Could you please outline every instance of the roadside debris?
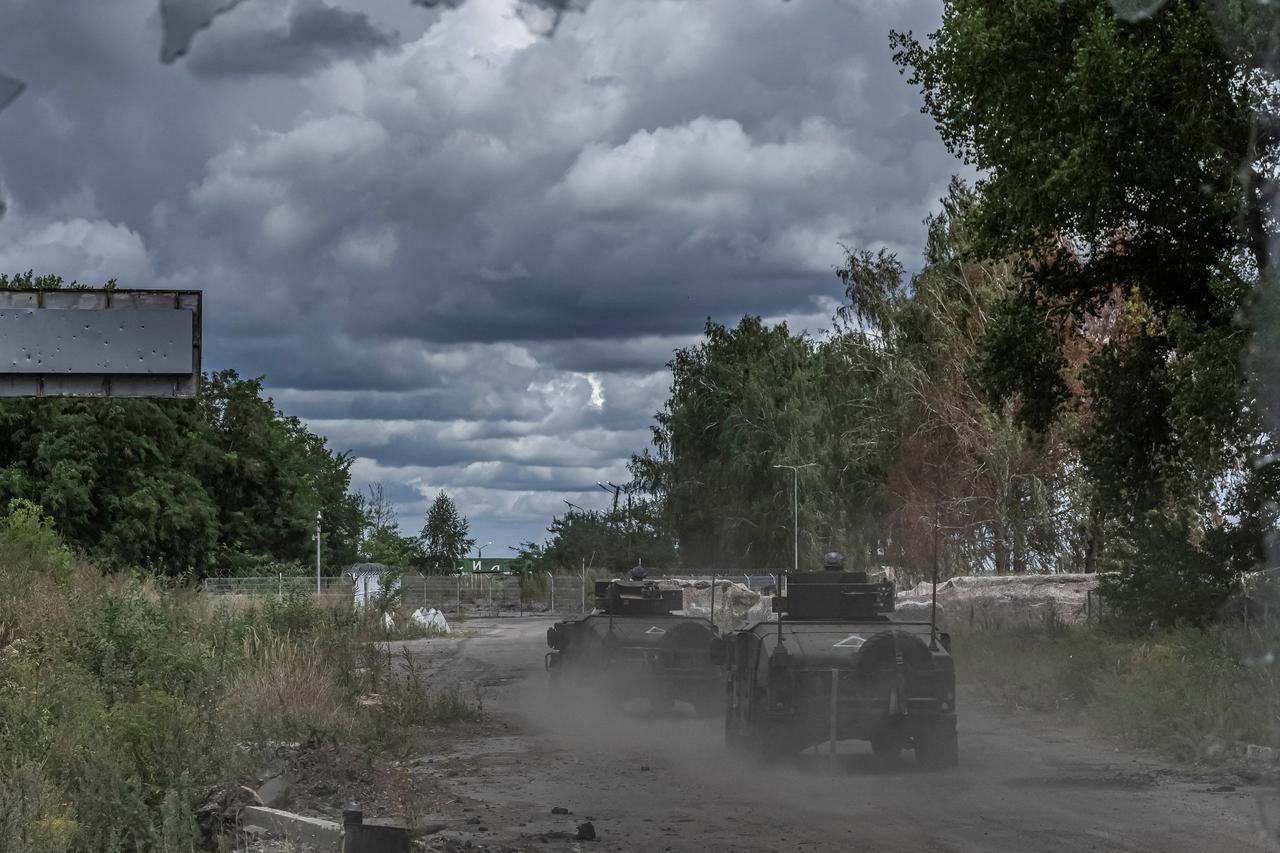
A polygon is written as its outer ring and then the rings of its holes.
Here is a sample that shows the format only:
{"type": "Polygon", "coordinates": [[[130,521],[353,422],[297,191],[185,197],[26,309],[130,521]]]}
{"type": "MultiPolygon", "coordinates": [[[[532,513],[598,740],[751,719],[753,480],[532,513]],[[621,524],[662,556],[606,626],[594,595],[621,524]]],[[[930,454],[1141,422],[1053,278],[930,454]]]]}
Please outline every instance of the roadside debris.
{"type": "Polygon", "coordinates": [[[575,840],[584,841],[593,841],[597,839],[595,828],[592,822],[588,821],[578,825],[575,840]]]}

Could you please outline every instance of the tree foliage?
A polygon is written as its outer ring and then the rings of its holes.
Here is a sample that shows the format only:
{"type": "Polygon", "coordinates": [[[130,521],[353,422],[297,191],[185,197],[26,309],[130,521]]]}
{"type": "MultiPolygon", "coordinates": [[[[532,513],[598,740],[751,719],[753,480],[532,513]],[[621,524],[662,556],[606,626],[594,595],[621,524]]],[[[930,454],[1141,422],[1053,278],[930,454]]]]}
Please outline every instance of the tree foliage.
{"type": "Polygon", "coordinates": [[[614,575],[622,574],[638,564],[658,571],[676,566],[677,559],[671,538],[664,529],[659,503],[651,500],[636,500],[629,489],[626,500],[610,510],[602,512],[573,509],[554,519],[547,529],[548,537],[542,543],[524,542],[519,553],[530,571],[572,572],[601,570],[614,575]]]}
{"type": "Polygon", "coordinates": [[[427,513],[424,526],[419,537],[423,556],[429,569],[435,572],[450,572],[475,544],[475,540],[469,537],[469,523],[465,516],[460,514],[452,498],[442,490],[432,502],[427,513]]]}
{"type": "Polygon", "coordinates": [[[403,569],[421,562],[423,558],[421,542],[417,537],[405,536],[400,532],[398,514],[393,504],[386,494],[382,483],[378,482],[368,485],[366,494],[359,495],[363,522],[358,551],[361,560],[403,569]]]}
{"type": "MultiPolygon", "coordinates": [[[[46,398],[0,399],[0,505],[18,498],[42,506],[65,539],[109,567],[141,567],[172,575],[243,574],[269,563],[309,561],[312,552],[317,511],[322,518],[322,550],[333,564],[354,560],[361,520],[358,496],[348,493],[350,458],[328,448],[324,439],[310,432],[297,418],[283,415],[262,392],[262,378],[246,379],[229,370],[204,375],[197,400],[46,398]]],[[[0,276],[0,286],[21,289],[79,287],[58,277],[24,273],[0,276]]]]}
{"type": "Polygon", "coordinates": [[[1089,526],[1109,546],[1103,560],[1122,574],[1109,592],[1139,618],[1166,621],[1207,616],[1229,587],[1231,575],[1261,551],[1260,533],[1274,525],[1274,512],[1256,503],[1248,516],[1232,514],[1275,477],[1268,466],[1251,463],[1272,458],[1274,442],[1244,363],[1248,334],[1235,321],[1270,268],[1267,246],[1276,229],[1267,204],[1276,177],[1277,131],[1274,78],[1265,62],[1278,20],[1275,9],[1258,4],[1171,2],[1145,20],[1125,20],[1105,0],[949,0],[940,29],[924,44],[908,34],[892,35],[896,59],[918,87],[947,147],[981,171],[969,256],[1012,259],[1018,283],[995,308],[983,341],[982,381],[993,402],[1014,402],[1020,422],[1042,433],[1065,421],[1086,480],[1089,526]],[[1179,595],[1195,604],[1173,608],[1179,595]]]}
{"type": "Polygon", "coordinates": [[[45,398],[0,400],[0,500],[24,498],[44,507],[66,539],[109,566],[137,566],[168,574],[244,574],[267,562],[307,560],[314,545],[315,513],[321,513],[325,550],[331,562],[349,562],[354,556],[360,520],[356,496],[348,494],[350,458],[328,449],[324,439],[308,431],[298,419],[281,414],[262,394],[262,379],[241,379],[233,370],[205,376],[197,401],[45,398]]]}

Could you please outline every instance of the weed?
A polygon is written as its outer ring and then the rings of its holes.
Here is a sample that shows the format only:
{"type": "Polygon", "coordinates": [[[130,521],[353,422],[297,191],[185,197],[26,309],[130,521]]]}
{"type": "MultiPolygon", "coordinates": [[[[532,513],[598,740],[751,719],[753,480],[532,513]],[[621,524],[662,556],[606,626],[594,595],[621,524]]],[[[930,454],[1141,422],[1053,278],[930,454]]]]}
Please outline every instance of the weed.
{"type": "MultiPolygon", "coordinates": [[[[964,632],[954,639],[959,677],[1002,705],[1023,710],[1063,712],[1078,715],[1132,746],[1150,748],[1176,760],[1201,763],[1221,762],[1235,754],[1241,743],[1280,745],[1275,723],[1280,694],[1275,655],[1249,654],[1238,629],[1225,627],[1168,629],[1143,638],[1111,633],[1096,625],[1056,626],[1046,631],[1027,628],[964,632]]],[[[1275,648],[1256,636],[1248,644],[1256,648],[1275,648]]]]}
{"type": "Polygon", "coordinates": [[[455,691],[425,692],[420,672],[393,679],[385,660],[368,655],[390,637],[431,633],[406,619],[404,630],[387,630],[379,614],[321,602],[298,586],[266,601],[219,602],[191,590],[128,574],[107,576],[71,555],[38,509],[19,501],[0,521],[0,815],[0,850],[36,853],[122,853],[126,851],[190,851],[198,838],[194,810],[208,790],[226,787],[260,764],[268,743],[352,741],[370,747],[404,743],[415,727],[477,717],[479,710],[455,691]],[[386,703],[367,703],[360,700],[380,688],[386,703]]]}

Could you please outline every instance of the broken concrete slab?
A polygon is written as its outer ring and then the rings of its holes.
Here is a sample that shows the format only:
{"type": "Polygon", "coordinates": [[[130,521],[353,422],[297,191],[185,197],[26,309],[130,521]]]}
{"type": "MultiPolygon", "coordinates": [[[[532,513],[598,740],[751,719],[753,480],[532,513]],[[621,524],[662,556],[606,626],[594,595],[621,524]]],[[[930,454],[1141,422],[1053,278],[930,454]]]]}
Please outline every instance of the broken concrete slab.
{"type": "Polygon", "coordinates": [[[301,815],[265,806],[246,806],[241,813],[241,821],[263,827],[272,833],[293,842],[307,844],[329,850],[339,850],[342,843],[342,826],[336,822],[301,815]]]}

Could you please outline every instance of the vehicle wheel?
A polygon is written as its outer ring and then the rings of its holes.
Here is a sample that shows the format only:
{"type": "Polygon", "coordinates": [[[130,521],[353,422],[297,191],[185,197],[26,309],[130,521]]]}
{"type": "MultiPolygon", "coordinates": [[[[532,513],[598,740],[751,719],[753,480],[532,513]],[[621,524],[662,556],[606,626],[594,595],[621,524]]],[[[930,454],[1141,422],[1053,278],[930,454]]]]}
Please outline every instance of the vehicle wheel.
{"type": "Polygon", "coordinates": [[[923,767],[934,769],[952,768],[958,766],[958,740],[956,731],[936,731],[917,736],[915,748],[916,762],[923,767]]]}

